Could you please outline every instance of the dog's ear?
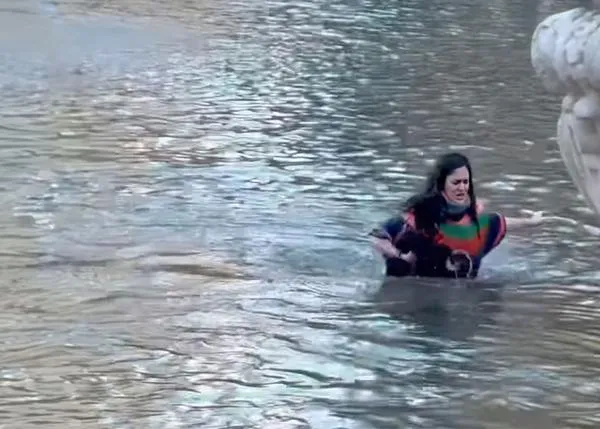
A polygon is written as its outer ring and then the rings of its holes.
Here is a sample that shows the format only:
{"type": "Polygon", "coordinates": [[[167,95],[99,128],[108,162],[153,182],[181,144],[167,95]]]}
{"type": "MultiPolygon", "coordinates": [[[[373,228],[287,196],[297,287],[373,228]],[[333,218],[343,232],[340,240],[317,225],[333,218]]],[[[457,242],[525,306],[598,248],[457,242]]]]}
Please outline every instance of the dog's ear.
{"type": "Polygon", "coordinates": [[[411,228],[406,228],[403,232],[401,237],[395,244],[401,252],[405,253],[409,251],[415,251],[419,246],[419,241],[420,239],[418,234],[411,228]]]}
{"type": "Polygon", "coordinates": [[[424,231],[429,234],[433,233],[436,226],[440,223],[444,206],[444,201],[442,195],[433,195],[424,198],[414,207],[415,223],[416,228],[421,231],[424,231]]]}

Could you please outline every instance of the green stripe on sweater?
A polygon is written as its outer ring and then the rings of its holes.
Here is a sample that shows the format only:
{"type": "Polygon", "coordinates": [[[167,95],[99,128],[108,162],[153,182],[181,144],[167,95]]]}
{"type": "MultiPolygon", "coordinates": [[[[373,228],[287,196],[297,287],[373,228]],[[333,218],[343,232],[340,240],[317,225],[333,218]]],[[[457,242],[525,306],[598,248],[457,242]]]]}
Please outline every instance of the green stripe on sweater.
{"type": "MultiPolygon", "coordinates": [[[[445,223],[440,226],[440,230],[443,235],[449,238],[464,240],[474,240],[477,236],[477,228],[474,223],[462,224],[450,223],[452,224],[445,223]]],[[[480,226],[480,231],[482,232],[489,228],[490,218],[490,214],[481,214],[478,218],[480,226]]]]}

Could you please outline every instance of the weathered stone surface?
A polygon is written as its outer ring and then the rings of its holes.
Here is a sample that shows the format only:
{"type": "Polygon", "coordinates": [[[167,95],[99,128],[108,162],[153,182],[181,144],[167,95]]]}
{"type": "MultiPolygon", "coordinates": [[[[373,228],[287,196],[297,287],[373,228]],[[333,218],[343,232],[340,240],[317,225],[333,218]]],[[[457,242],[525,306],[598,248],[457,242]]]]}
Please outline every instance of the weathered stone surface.
{"type": "Polygon", "coordinates": [[[557,126],[557,139],[565,165],[575,183],[593,209],[600,215],[600,12],[583,8],[578,8],[550,16],[541,22],[535,30],[532,38],[531,57],[533,68],[547,89],[553,92],[564,94],[560,115],[557,126]]]}

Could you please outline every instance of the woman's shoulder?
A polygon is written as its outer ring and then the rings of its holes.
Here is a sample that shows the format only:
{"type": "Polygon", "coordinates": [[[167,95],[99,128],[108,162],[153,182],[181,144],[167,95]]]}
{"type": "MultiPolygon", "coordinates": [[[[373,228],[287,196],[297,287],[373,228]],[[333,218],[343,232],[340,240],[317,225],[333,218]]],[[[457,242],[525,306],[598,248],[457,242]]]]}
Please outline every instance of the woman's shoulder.
{"type": "Polygon", "coordinates": [[[383,225],[392,226],[390,225],[401,226],[410,225],[414,224],[415,215],[412,209],[407,211],[402,211],[386,219],[383,223],[383,225]]]}
{"type": "Polygon", "coordinates": [[[478,218],[479,222],[482,226],[505,224],[506,222],[505,216],[502,213],[494,211],[487,211],[478,214],[478,218]]]}
{"type": "Polygon", "coordinates": [[[385,220],[372,230],[371,229],[370,235],[381,238],[390,238],[392,239],[398,235],[404,228],[406,224],[406,220],[402,214],[397,214],[390,217],[385,220]]]}
{"type": "Polygon", "coordinates": [[[482,201],[478,200],[476,202],[476,211],[478,215],[483,214],[485,210],[485,200],[482,201]]]}
{"type": "Polygon", "coordinates": [[[478,199],[476,202],[476,210],[478,217],[497,218],[504,218],[504,215],[502,213],[495,211],[490,211],[486,210],[487,206],[487,200],[485,199],[478,199]]]}
{"type": "Polygon", "coordinates": [[[489,202],[488,199],[484,198],[477,198],[475,206],[476,206],[477,215],[478,214],[495,214],[493,213],[500,214],[488,209],[489,202]]]}

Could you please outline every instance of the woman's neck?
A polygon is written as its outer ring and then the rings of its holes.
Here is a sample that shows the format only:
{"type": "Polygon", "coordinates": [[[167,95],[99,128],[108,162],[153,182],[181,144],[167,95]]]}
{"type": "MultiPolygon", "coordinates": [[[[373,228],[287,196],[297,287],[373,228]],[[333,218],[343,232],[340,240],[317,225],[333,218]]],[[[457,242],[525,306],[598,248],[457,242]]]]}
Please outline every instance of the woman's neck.
{"type": "Polygon", "coordinates": [[[462,217],[467,211],[470,206],[470,197],[464,202],[461,203],[453,201],[444,193],[441,193],[444,197],[446,205],[446,211],[448,215],[452,218],[462,217]]]}

